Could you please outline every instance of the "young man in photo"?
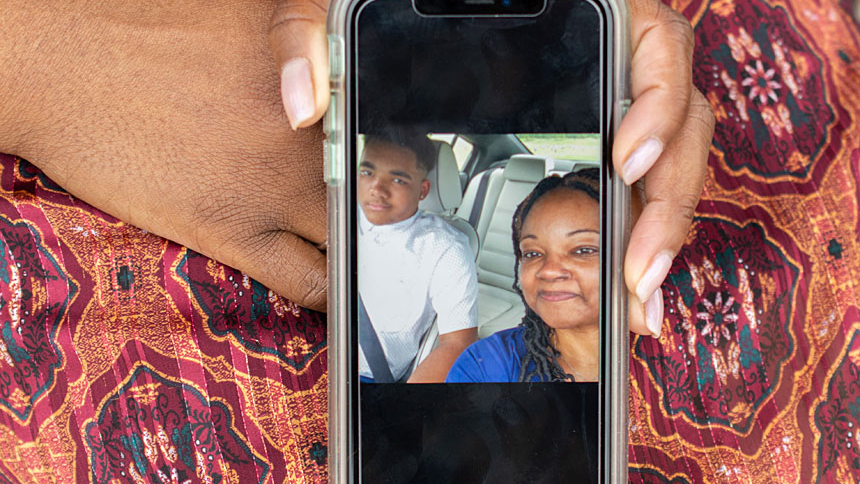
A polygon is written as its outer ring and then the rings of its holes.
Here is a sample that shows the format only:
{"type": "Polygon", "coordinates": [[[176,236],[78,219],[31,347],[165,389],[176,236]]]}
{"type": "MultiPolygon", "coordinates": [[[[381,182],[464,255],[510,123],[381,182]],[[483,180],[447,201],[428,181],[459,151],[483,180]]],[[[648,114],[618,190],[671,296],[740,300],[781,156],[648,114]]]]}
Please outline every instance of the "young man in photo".
{"type": "MultiPolygon", "coordinates": [[[[431,187],[427,175],[436,163],[436,149],[426,136],[410,136],[391,129],[383,134],[367,136],[359,167],[358,190],[359,214],[359,291],[368,317],[376,334],[392,377],[396,382],[406,377],[419,349],[422,340],[436,318],[439,332],[438,344],[408,377],[408,382],[443,382],[453,363],[465,348],[477,339],[477,276],[473,254],[466,236],[436,215],[418,210],[419,202],[426,197],[431,187]]],[[[366,355],[369,350],[363,346],[359,358],[359,371],[363,381],[374,381],[374,376],[366,355]]]]}

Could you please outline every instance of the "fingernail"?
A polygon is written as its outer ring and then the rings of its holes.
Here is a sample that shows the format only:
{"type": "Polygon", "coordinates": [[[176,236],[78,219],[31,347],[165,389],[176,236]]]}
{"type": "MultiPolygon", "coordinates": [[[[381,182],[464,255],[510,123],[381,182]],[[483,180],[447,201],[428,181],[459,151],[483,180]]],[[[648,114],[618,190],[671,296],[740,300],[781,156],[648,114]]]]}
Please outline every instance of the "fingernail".
{"type": "Polygon", "coordinates": [[[651,167],[659,157],[663,150],[663,144],[657,139],[652,137],[645,140],[638,146],[625,162],[622,169],[622,177],[626,184],[630,185],[643,176],[651,167]]]}
{"type": "Polygon", "coordinates": [[[310,64],[305,58],[297,58],[286,63],[281,74],[281,92],[285,110],[291,125],[294,130],[303,122],[310,118],[314,112],[314,94],[310,68],[310,64]]]}
{"type": "Polygon", "coordinates": [[[645,301],[650,295],[656,291],[665,279],[672,264],[673,256],[670,251],[666,250],[660,252],[655,256],[650,265],[638,282],[636,289],[636,294],[640,301],[645,301]]]}
{"type": "Polygon", "coordinates": [[[663,309],[664,311],[662,290],[658,288],[647,300],[645,304],[645,322],[646,326],[654,338],[659,338],[662,329],[663,309]]]}

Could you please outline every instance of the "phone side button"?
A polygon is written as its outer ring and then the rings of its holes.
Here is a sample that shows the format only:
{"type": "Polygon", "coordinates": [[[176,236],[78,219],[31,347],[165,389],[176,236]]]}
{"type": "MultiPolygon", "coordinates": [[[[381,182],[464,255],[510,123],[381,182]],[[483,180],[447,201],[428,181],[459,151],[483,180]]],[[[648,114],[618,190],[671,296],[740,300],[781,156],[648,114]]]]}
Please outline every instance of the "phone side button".
{"type": "Polygon", "coordinates": [[[331,137],[334,132],[335,134],[337,119],[339,104],[339,99],[340,97],[338,91],[332,89],[330,97],[329,107],[323,118],[323,131],[326,136],[331,137]]]}
{"type": "Polygon", "coordinates": [[[332,184],[331,169],[331,147],[328,139],[323,139],[323,145],[324,163],[323,168],[324,172],[323,174],[325,183],[330,185],[332,184]]]}
{"type": "Polygon", "coordinates": [[[621,113],[622,117],[626,116],[627,113],[632,103],[631,99],[624,99],[620,101],[621,113]]]}
{"type": "Polygon", "coordinates": [[[329,72],[331,81],[336,82],[340,80],[343,75],[343,40],[338,35],[328,35],[329,59],[329,72]]]}

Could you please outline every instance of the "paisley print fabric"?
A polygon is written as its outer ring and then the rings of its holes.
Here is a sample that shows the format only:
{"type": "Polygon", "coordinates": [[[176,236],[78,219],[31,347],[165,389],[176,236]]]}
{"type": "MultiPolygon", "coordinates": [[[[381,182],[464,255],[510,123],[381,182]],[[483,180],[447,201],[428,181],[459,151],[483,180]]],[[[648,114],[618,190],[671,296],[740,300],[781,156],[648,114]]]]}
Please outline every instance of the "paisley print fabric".
{"type": "MultiPolygon", "coordinates": [[[[860,253],[860,128],[860,33],[848,0],[666,0],[689,19],[695,29],[694,82],[710,101],[717,118],[705,190],[688,237],[663,286],[665,312],[661,338],[637,337],[631,343],[629,419],[629,467],[631,483],[844,483],[860,481],[860,253]]],[[[0,483],[184,484],[189,483],[327,483],[325,316],[299,308],[237,271],[119,221],[70,196],[26,161],[0,154],[0,483]]]]}
{"type": "Polygon", "coordinates": [[[693,66],[694,83],[708,98],[717,118],[705,190],[688,237],[663,286],[665,312],[660,340],[638,336],[631,345],[629,481],[639,483],[844,483],[860,481],[860,457],[857,427],[860,423],[860,324],[856,286],[860,276],[858,249],[858,164],[860,160],[860,36],[848,2],[733,0],[674,0],[666,2],[691,20],[697,42],[693,66]]]}
{"type": "Polygon", "coordinates": [[[327,400],[325,316],[301,309],[237,271],[119,221],[68,195],[27,162],[0,154],[0,483],[57,483],[130,484],[327,483],[327,400]]]}

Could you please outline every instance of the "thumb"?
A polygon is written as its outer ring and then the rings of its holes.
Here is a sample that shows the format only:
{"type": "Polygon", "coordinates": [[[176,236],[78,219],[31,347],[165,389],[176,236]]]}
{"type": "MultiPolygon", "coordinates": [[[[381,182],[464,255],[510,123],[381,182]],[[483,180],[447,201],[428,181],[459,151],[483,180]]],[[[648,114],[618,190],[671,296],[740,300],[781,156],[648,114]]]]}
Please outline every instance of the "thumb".
{"type": "Polygon", "coordinates": [[[281,76],[281,94],[286,114],[293,129],[310,126],[318,121],[327,109],[329,100],[328,73],[328,55],[326,33],[326,16],[330,0],[279,0],[272,16],[268,37],[269,46],[281,76]]]}
{"type": "Polygon", "coordinates": [[[247,274],[281,295],[306,308],[326,312],[327,291],[326,254],[304,239],[288,231],[271,231],[244,244],[243,258],[229,262],[231,266],[248,267],[247,274]]]}

